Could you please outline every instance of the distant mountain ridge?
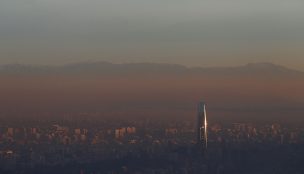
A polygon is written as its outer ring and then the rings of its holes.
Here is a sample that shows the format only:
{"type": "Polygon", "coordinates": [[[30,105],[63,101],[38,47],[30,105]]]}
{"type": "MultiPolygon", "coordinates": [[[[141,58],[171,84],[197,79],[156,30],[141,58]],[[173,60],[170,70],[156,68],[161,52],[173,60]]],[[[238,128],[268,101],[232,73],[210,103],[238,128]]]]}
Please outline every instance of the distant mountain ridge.
{"type": "Polygon", "coordinates": [[[37,66],[14,64],[0,66],[0,102],[2,115],[9,114],[14,114],[27,117],[27,113],[65,113],[88,113],[99,112],[106,116],[118,118],[122,117],[173,118],[195,118],[196,103],[201,100],[207,101],[209,107],[210,119],[236,122],[254,120],[291,120],[303,121],[304,107],[304,92],[304,73],[271,63],[253,63],[242,66],[230,67],[189,67],[173,64],[141,63],[115,64],[107,62],[83,63],[71,64],[60,66],[37,66]]]}
{"type": "Polygon", "coordinates": [[[176,64],[147,63],[131,63],[117,64],[106,62],[85,62],[81,63],[69,64],[61,66],[39,66],[18,64],[14,64],[0,65],[0,74],[86,74],[107,75],[111,75],[136,74],[202,74],[225,75],[246,75],[253,74],[276,75],[304,75],[304,72],[299,71],[287,68],[283,66],[278,65],[266,62],[262,63],[250,63],[244,66],[232,67],[187,67],[182,65],[176,64]]]}

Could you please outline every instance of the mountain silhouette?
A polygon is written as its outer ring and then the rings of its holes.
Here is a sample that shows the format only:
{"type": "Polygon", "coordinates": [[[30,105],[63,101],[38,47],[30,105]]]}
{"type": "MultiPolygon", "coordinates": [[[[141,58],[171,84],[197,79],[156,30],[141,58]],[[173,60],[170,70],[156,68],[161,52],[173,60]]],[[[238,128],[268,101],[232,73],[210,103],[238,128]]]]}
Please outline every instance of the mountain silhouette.
{"type": "Polygon", "coordinates": [[[208,112],[213,120],[224,120],[231,121],[268,119],[285,120],[287,116],[289,120],[303,121],[304,107],[304,94],[300,92],[304,87],[304,73],[278,65],[270,63],[251,63],[243,66],[229,67],[190,67],[174,64],[140,63],[133,63],[115,64],[107,62],[87,62],[56,66],[41,66],[14,64],[0,66],[0,97],[1,113],[23,115],[24,113],[55,112],[101,112],[106,116],[140,117],[144,116],[149,117],[195,118],[196,103],[202,99],[208,103],[208,112]]]}
{"type": "Polygon", "coordinates": [[[68,64],[61,66],[36,66],[32,65],[12,64],[4,65],[0,66],[0,73],[3,74],[63,74],[90,75],[126,75],[135,74],[139,75],[150,74],[155,75],[159,74],[194,75],[260,75],[293,75],[300,76],[304,75],[303,72],[287,68],[286,67],[270,63],[250,63],[246,65],[242,66],[234,67],[210,67],[206,68],[202,67],[187,67],[182,65],[174,64],[146,63],[133,63],[115,64],[107,62],[85,62],[83,63],[68,64]]]}

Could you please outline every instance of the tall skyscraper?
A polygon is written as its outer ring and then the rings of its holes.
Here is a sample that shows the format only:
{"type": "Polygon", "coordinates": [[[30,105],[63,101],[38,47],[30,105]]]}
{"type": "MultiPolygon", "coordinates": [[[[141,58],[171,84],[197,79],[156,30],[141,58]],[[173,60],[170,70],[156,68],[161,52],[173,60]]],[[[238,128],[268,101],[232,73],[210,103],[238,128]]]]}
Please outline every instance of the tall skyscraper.
{"type": "Polygon", "coordinates": [[[198,107],[197,127],[197,143],[200,149],[203,151],[207,149],[208,138],[207,133],[207,123],[206,110],[206,106],[204,102],[199,102],[198,107]]]}

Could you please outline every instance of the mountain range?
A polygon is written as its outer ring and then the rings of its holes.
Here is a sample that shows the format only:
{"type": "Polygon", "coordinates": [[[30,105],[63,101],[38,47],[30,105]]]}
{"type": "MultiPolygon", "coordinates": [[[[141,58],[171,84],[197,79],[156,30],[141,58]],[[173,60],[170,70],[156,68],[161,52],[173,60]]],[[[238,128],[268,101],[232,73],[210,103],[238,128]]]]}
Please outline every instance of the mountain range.
{"type": "Polygon", "coordinates": [[[51,112],[60,113],[98,112],[105,116],[130,118],[135,117],[179,118],[188,119],[195,119],[197,102],[204,100],[208,105],[208,113],[211,121],[242,121],[267,120],[304,122],[304,92],[304,72],[298,71],[270,63],[252,63],[237,67],[189,67],[173,64],[138,63],[116,64],[105,62],[90,62],[84,63],[71,64],[60,66],[38,66],[14,64],[0,66],[0,118],[4,115],[13,113],[20,116],[27,116],[31,113],[51,112]]]}
{"type": "Polygon", "coordinates": [[[250,63],[246,65],[242,66],[234,67],[188,67],[176,64],[169,64],[147,63],[135,63],[115,64],[107,62],[85,62],[81,63],[70,64],[59,66],[47,66],[15,64],[0,65],[0,73],[3,74],[70,74],[87,75],[91,74],[100,75],[120,75],[141,74],[139,75],[148,74],[168,74],[193,75],[197,74],[214,75],[252,75],[256,74],[269,75],[291,75],[300,76],[304,75],[303,72],[287,68],[286,67],[266,62],[262,63],[250,63]]]}

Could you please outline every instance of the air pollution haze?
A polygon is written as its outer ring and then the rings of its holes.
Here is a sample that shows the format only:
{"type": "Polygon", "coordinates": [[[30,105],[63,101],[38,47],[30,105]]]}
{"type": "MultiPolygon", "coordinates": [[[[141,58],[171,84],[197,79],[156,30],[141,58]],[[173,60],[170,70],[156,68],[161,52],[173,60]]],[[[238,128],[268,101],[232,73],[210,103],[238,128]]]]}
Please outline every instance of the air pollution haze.
{"type": "Polygon", "coordinates": [[[0,0],[0,174],[7,174],[105,174],[254,174],[297,174],[304,173],[304,39],[304,0],[298,0],[34,0],[0,0]]]}
{"type": "Polygon", "coordinates": [[[304,71],[303,49],[304,37],[304,2],[297,0],[282,1],[274,0],[236,0],[222,1],[206,0],[202,1],[190,0],[186,1],[176,0],[169,0],[165,2],[160,0],[127,0],[40,0],[0,0],[0,64],[18,63],[23,64],[51,64],[60,65],[88,60],[99,61],[108,61],[118,63],[131,62],[135,63],[146,62],[180,64],[188,66],[240,66],[249,62],[273,62],[304,71]]]}
{"type": "Polygon", "coordinates": [[[193,120],[196,109],[196,103],[203,99],[208,102],[208,113],[211,121],[221,120],[230,122],[235,121],[270,121],[274,119],[278,121],[293,122],[303,121],[304,107],[304,93],[300,92],[304,87],[304,73],[269,63],[253,63],[237,67],[216,67],[212,68],[186,67],[181,65],[171,64],[138,63],[130,64],[116,64],[105,62],[89,62],[85,63],[70,64],[62,66],[35,66],[14,64],[1,66],[0,71],[1,84],[0,89],[0,102],[2,115],[17,115],[25,118],[33,113],[62,113],[97,112],[102,113],[101,118],[111,117],[118,118],[177,118],[193,120]]]}

